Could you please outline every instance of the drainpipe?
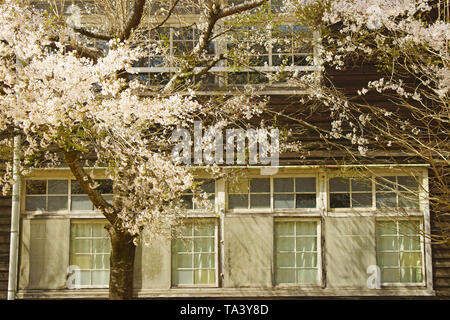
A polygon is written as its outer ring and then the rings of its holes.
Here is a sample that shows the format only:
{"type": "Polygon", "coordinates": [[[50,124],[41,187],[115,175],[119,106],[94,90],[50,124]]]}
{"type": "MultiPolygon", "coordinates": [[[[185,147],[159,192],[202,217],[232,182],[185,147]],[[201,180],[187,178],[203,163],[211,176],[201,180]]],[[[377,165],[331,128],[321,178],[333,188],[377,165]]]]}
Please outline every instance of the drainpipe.
{"type": "Polygon", "coordinates": [[[7,300],[14,300],[17,288],[17,275],[19,242],[20,202],[20,177],[19,173],[20,159],[20,149],[21,139],[20,135],[14,136],[13,173],[14,184],[12,190],[12,201],[11,220],[10,243],[9,278],[8,279],[8,291],[7,300]]]}

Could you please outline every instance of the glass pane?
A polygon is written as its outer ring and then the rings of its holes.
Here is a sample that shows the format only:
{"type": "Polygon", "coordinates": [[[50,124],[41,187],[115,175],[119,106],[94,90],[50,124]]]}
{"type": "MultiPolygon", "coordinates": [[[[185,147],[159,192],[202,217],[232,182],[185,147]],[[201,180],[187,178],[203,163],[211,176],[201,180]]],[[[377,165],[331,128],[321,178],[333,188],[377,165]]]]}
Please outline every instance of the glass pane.
{"type": "Polygon", "coordinates": [[[419,190],[418,185],[416,178],[408,176],[398,176],[398,179],[399,191],[415,191],[417,192],[419,190]]]}
{"type": "Polygon", "coordinates": [[[274,208],[294,208],[294,194],[274,194],[274,208]]]}
{"type": "Polygon", "coordinates": [[[399,207],[408,208],[419,208],[419,195],[416,193],[405,192],[401,192],[399,195],[399,207]]]}
{"type": "Polygon", "coordinates": [[[310,222],[297,222],[296,225],[296,234],[299,235],[316,235],[317,233],[317,223],[312,221],[310,222]]]}
{"type": "Polygon", "coordinates": [[[377,254],[377,264],[381,267],[388,267],[399,266],[399,253],[397,252],[382,252],[377,254]]]}
{"type": "Polygon", "coordinates": [[[350,208],[350,194],[330,194],[330,208],[350,208]]]}
{"type": "Polygon", "coordinates": [[[420,268],[401,268],[401,282],[408,283],[419,283],[423,281],[422,273],[422,269],[420,268]]]}
{"type": "Polygon", "coordinates": [[[314,238],[310,238],[302,237],[300,238],[296,238],[296,250],[297,252],[306,251],[316,251],[317,249],[317,241],[315,237],[314,238]]]}
{"type": "Polygon", "coordinates": [[[370,193],[353,193],[352,196],[352,207],[356,208],[359,207],[372,207],[372,194],[370,193]]]}
{"type": "Polygon", "coordinates": [[[46,181],[44,180],[27,180],[26,183],[26,194],[31,195],[39,195],[46,194],[46,181]]]}
{"type": "Polygon", "coordinates": [[[194,235],[197,236],[214,236],[215,230],[215,224],[211,223],[201,223],[194,228],[194,235]]]}
{"type": "Polygon", "coordinates": [[[318,270],[316,269],[299,269],[301,270],[297,270],[297,282],[303,284],[316,284],[318,281],[318,270]]]}
{"type": "Polygon", "coordinates": [[[418,220],[415,220],[411,221],[400,221],[399,224],[399,233],[402,235],[418,235],[418,233],[420,229],[420,223],[418,220]]]}
{"type": "Polygon", "coordinates": [[[100,184],[100,186],[96,189],[102,194],[112,194],[113,192],[113,184],[112,180],[106,179],[102,179],[104,180],[95,180],[96,182],[100,184]]]}
{"type": "Polygon", "coordinates": [[[177,270],[179,271],[175,271],[175,276],[174,278],[175,284],[193,284],[193,271],[189,270],[177,270]]]}
{"type": "Polygon", "coordinates": [[[276,241],[276,251],[294,251],[295,249],[295,239],[294,237],[291,237],[287,238],[277,238],[276,241]]]}
{"type": "Polygon", "coordinates": [[[230,194],[228,197],[228,208],[231,209],[248,209],[248,195],[246,194],[230,194]]]}
{"type": "Polygon", "coordinates": [[[193,235],[194,228],[194,224],[192,223],[185,223],[183,227],[181,228],[181,232],[183,236],[188,237],[193,235]]]}
{"type": "Polygon", "coordinates": [[[86,194],[86,193],[78,182],[79,181],[73,180],[71,182],[71,194],[86,194]]]}
{"type": "Polygon", "coordinates": [[[276,222],[275,225],[275,232],[277,236],[282,235],[292,235],[294,234],[294,230],[295,222],[276,222]]]}
{"type": "Polygon", "coordinates": [[[48,211],[54,211],[63,210],[67,210],[68,206],[68,196],[48,196],[48,211]]]}
{"type": "Polygon", "coordinates": [[[396,194],[394,193],[377,193],[376,196],[376,207],[379,208],[388,207],[393,208],[391,207],[396,207],[396,194]]]}
{"type": "Polygon", "coordinates": [[[192,240],[187,240],[177,239],[176,241],[175,239],[174,251],[177,252],[192,252],[192,240]]]}
{"type": "Polygon", "coordinates": [[[197,268],[214,268],[215,266],[215,254],[207,254],[201,253],[203,254],[194,254],[194,267],[197,268]]]}
{"type": "Polygon", "coordinates": [[[98,255],[94,255],[94,262],[93,269],[109,269],[110,265],[110,255],[108,254],[96,254],[98,255]]]}
{"type": "Polygon", "coordinates": [[[77,253],[90,253],[90,241],[92,240],[84,239],[73,239],[72,242],[72,252],[77,253]]]}
{"type": "Polygon", "coordinates": [[[99,239],[93,239],[92,242],[93,247],[92,249],[94,253],[110,253],[110,239],[108,238],[101,238],[99,239]]]}
{"type": "Polygon", "coordinates": [[[91,231],[92,225],[87,223],[73,223],[71,228],[72,230],[72,237],[91,237],[91,231]]]}
{"type": "Polygon", "coordinates": [[[71,210],[76,211],[88,211],[93,210],[93,205],[88,196],[77,196],[73,195],[71,198],[71,210]]]}
{"type": "Polygon", "coordinates": [[[109,237],[108,231],[105,228],[105,224],[101,223],[93,223],[92,226],[93,233],[93,237],[109,237]]]}
{"type": "Polygon", "coordinates": [[[270,208],[270,194],[251,194],[250,203],[250,208],[270,208]]]}
{"type": "Polygon", "coordinates": [[[177,268],[192,268],[193,266],[193,258],[192,254],[176,254],[174,257],[174,267],[177,268]]]}
{"type": "Polygon", "coordinates": [[[370,179],[352,179],[351,181],[352,187],[352,191],[371,191],[372,189],[372,184],[370,179]]]}
{"type": "Polygon", "coordinates": [[[230,184],[229,187],[229,192],[232,193],[242,194],[246,194],[249,192],[248,185],[248,179],[239,179],[238,181],[230,184]]]}
{"type": "Polygon", "coordinates": [[[377,235],[396,235],[397,233],[397,225],[395,222],[381,221],[383,222],[378,222],[376,223],[376,227],[377,235]]]}
{"type": "Polygon", "coordinates": [[[193,196],[191,195],[183,195],[182,198],[183,202],[183,206],[188,209],[193,209],[193,196]]]}
{"type": "Polygon", "coordinates": [[[276,269],[276,272],[275,279],[277,283],[295,283],[295,269],[276,269]]]}
{"type": "Polygon", "coordinates": [[[31,211],[42,210],[42,211],[46,210],[46,197],[44,196],[27,196],[26,199],[26,203],[25,205],[26,211],[31,211]]]}
{"type": "Polygon", "coordinates": [[[386,177],[382,177],[376,178],[376,191],[392,191],[396,190],[395,186],[396,182],[396,177],[394,176],[384,176],[386,177]]]}
{"type": "Polygon", "coordinates": [[[92,285],[105,285],[105,286],[109,284],[109,271],[92,271],[92,285]]]}
{"type": "Polygon", "coordinates": [[[295,253],[279,253],[277,254],[276,255],[276,267],[295,267],[295,253]]]}
{"type": "Polygon", "coordinates": [[[295,180],[296,188],[296,192],[316,192],[316,178],[312,177],[310,178],[296,178],[295,180]]]}
{"type": "Polygon", "coordinates": [[[214,250],[214,238],[196,238],[198,239],[194,239],[194,252],[213,252],[214,250]]]}
{"type": "Polygon", "coordinates": [[[400,269],[397,268],[393,269],[386,268],[382,268],[381,273],[381,281],[387,283],[393,283],[400,282],[400,269]]]}
{"type": "Polygon", "coordinates": [[[215,282],[215,270],[196,270],[194,273],[194,283],[197,284],[214,284],[215,282]]]}
{"type": "Polygon", "coordinates": [[[92,265],[92,256],[88,254],[84,254],[86,255],[72,255],[71,264],[72,265],[78,266],[81,269],[91,269],[92,265]]]}
{"type": "Polygon", "coordinates": [[[83,285],[91,285],[91,271],[80,271],[80,284],[83,285]]]}
{"type": "Polygon", "coordinates": [[[402,237],[400,237],[400,249],[403,250],[421,250],[420,236],[404,236],[402,237]]]}
{"type": "Polygon", "coordinates": [[[270,191],[270,179],[266,178],[259,178],[257,179],[251,179],[250,182],[250,192],[253,193],[257,193],[262,192],[269,193],[270,191]]]}
{"type": "Polygon", "coordinates": [[[216,182],[205,179],[196,179],[197,182],[204,183],[199,186],[203,192],[210,193],[215,193],[215,183],[216,182]],[[211,182],[206,182],[206,181],[210,181],[211,182]]]}
{"type": "Polygon", "coordinates": [[[274,192],[294,192],[294,180],[291,178],[275,178],[273,179],[274,183],[274,192]]]}
{"type": "Polygon", "coordinates": [[[68,180],[49,180],[48,183],[48,193],[51,194],[68,194],[68,180]]]}
{"type": "Polygon", "coordinates": [[[377,237],[377,246],[378,250],[397,250],[399,249],[398,242],[398,237],[396,236],[379,236],[381,237],[377,237]]]}
{"type": "Polygon", "coordinates": [[[400,262],[402,267],[419,267],[422,265],[421,254],[420,252],[401,252],[400,255],[400,262]]]}
{"type": "Polygon", "coordinates": [[[297,253],[296,256],[296,266],[299,267],[316,267],[317,265],[317,254],[315,253],[297,253]]]}
{"type": "Polygon", "coordinates": [[[296,208],[315,208],[316,206],[316,194],[296,194],[296,208]]]}
{"type": "Polygon", "coordinates": [[[342,178],[336,177],[338,178],[331,178],[329,181],[329,191],[332,192],[350,192],[350,188],[349,179],[347,178],[342,178]]]}

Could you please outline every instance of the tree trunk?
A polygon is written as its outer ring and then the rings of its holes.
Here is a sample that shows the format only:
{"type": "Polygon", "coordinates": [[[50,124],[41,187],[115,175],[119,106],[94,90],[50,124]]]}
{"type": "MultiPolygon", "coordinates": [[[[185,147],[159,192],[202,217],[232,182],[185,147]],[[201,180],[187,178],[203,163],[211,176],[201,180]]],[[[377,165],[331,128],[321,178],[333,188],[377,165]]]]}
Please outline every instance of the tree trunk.
{"type": "Polygon", "coordinates": [[[128,233],[117,230],[113,227],[109,227],[109,231],[111,238],[110,274],[109,289],[109,299],[114,300],[123,300],[132,299],[133,285],[134,259],[135,259],[135,246],[133,243],[131,235],[128,233]]]}

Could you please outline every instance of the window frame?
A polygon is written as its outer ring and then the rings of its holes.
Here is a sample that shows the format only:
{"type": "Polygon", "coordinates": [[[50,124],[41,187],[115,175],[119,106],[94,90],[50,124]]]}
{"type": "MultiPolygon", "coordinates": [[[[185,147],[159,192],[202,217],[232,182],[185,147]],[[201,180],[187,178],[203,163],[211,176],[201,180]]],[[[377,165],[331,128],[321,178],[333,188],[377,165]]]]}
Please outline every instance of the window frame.
{"type": "Polygon", "coordinates": [[[249,179],[265,178],[270,179],[270,208],[250,208],[250,188],[248,191],[249,198],[248,199],[248,205],[247,209],[242,208],[238,209],[229,209],[229,195],[237,193],[229,193],[230,182],[225,183],[225,204],[226,212],[232,214],[238,213],[243,214],[247,213],[284,214],[301,213],[305,215],[320,215],[320,205],[321,197],[319,177],[320,172],[313,172],[311,173],[297,173],[295,174],[285,173],[268,176],[251,174],[249,174],[241,178],[251,180],[249,179]],[[296,178],[315,178],[315,189],[316,208],[295,208],[296,202],[296,198],[295,185],[294,188],[294,192],[289,194],[294,194],[294,208],[274,208],[274,179],[278,178],[290,178],[294,179],[294,186],[296,178]]]}
{"type": "MultiPolygon", "coordinates": [[[[219,239],[220,235],[220,219],[208,217],[204,218],[193,217],[184,218],[186,223],[189,223],[214,223],[214,250],[215,258],[214,256],[215,266],[215,284],[174,284],[173,265],[173,242],[180,238],[178,238],[173,236],[173,232],[170,240],[170,289],[197,288],[218,288],[220,283],[219,279],[220,273],[219,269],[220,267],[220,248],[219,244],[221,240],[219,239]]],[[[192,272],[194,272],[195,268],[191,268],[192,272]]]]}
{"type": "MultiPolygon", "coordinates": [[[[342,176],[327,174],[325,184],[326,202],[327,210],[332,214],[354,213],[359,214],[377,215],[380,214],[392,214],[393,216],[397,216],[402,213],[406,213],[407,215],[418,216],[423,216],[425,210],[423,200],[426,196],[427,191],[423,189],[426,187],[422,186],[423,180],[423,173],[420,171],[412,170],[407,173],[403,172],[389,171],[384,170],[379,172],[371,173],[361,176],[343,176],[342,178],[348,179],[357,178],[362,179],[366,178],[371,180],[372,205],[369,207],[364,207],[332,208],[330,204],[330,193],[346,193],[344,192],[330,192],[330,178],[338,178],[342,176]],[[384,177],[387,176],[393,176],[397,177],[401,176],[408,177],[415,177],[418,182],[418,207],[398,207],[398,203],[396,207],[384,207],[378,208],[376,205],[376,193],[377,195],[376,186],[376,179],[380,177],[384,177]]],[[[395,191],[397,199],[399,191],[395,191]]],[[[360,192],[364,194],[369,192],[360,192]]]]}
{"type": "MultiPolygon", "coordinates": [[[[376,234],[377,223],[382,222],[395,222],[398,231],[400,221],[419,221],[421,231],[424,232],[425,224],[423,217],[415,217],[411,218],[399,217],[394,220],[388,217],[377,217],[375,221],[375,257],[377,265],[380,269],[380,283],[382,288],[397,287],[427,287],[427,269],[429,268],[427,258],[426,246],[425,239],[424,235],[419,233],[418,235],[420,239],[421,263],[422,265],[421,272],[422,270],[422,282],[413,283],[409,282],[391,282],[387,283],[381,281],[381,267],[379,267],[378,262],[377,255],[378,251],[377,242],[377,232],[376,234]]],[[[399,233],[395,234],[398,238],[399,233]]],[[[403,251],[398,250],[399,254],[403,251]]],[[[401,266],[398,267],[401,268],[401,266]]]]}
{"type": "MultiPolygon", "coordinates": [[[[108,224],[108,221],[105,219],[99,219],[95,218],[91,219],[80,219],[74,218],[76,219],[70,219],[70,224],[69,247],[69,257],[68,266],[71,266],[71,258],[73,250],[72,245],[72,225],[75,224],[108,224]]],[[[86,289],[108,289],[109,287],[109,282],[108,280],[108,285],[84,285],[80,284],[78,288],[70,289],[66,287],[67,290],[86,289]]],[[[90,272],[90,277],[92,283],[92,271],[97,269],[80,269],[80,271],[85,270],[89,270],[90,272]]],[[[89,237],[89,239],[93,240],[93,237],[89,237]]],[[[109,269],[109,277],[110,275],[110,267],[109,269]]],[[[110,237],[108,234],[108,238],[110,239],[110,237]]],[[[92,253],[88,253],[91,255],[92,257],[92,253]]],[[[104,272],[104,269],[100,269],[98,270],[103,270],[104,272]]],[[[109,255],[110,256],[111,254],[111,250],[109,255]]]]}
{"type": "MultiPolygon", "coordinates": [[[[193,200],[191,200],[192,206],[192,208],[190,208],[186,209],[189,215],[194,214],[209,214],[217,212],[218,202],[218,196],[219,180],[221,179],[214,179],[214,200],[213,211],[208,211],[207,209],[203,208],[195,208],[194,203],[193,205],[193,200]]],[[[200,175],[194,179],[195,181],[200,180],[204,180],[213,179],[210,177],[205,177],[200,175]]],[[[187,196],[192,195],[192,193],[183,193],[182,196],[187,196]]],[[[206,193],[209,195],[213,195],[213,193],[206,193]]]]}
{"type": "MultiPolygon", "coordinates": [[[[43,176],[35,176],[24,178],[22,182],[22,191],[21,212],[24,214],[36,216],[50,216],[54,215],[61,216],[85,216],[89,218],[99,218],[104,217],[100,211],[96,209],[94,205],[92,210],[72,210],[72,181],[77,179],[72,176],[63,175],[65,176],[41,175],[43,176]],[[33,196],[46,196],[46,208],[48,208],[48,199],[49,195],[48,190],[48,181],[54,180],[63,180],[67,181],[68,185],[67,202],[67,209],[63,210],[50,211],[46,210],[35,210],[31,211],[26,209],[26,201],[28,196],[26,190],[26,185],[27,181],[46,181],[46,193],[42,195],[30,195],[33,196]]],[[[93,180],[108,180],[106,177],[100,176],[96,176],[93,180]]],[[[113,198],[113,193],[108,193],[106,194],[102,194],[102,196],[112,196],[113,198]]],[[[61,194],[51,194],[51,196],[64,196],[61,194]]],[[[74,195],[77,196],[88,195],[86,194],[74,195]]]]}
{"type": "Polygon", "coordinates": [[[273,243],[272,262],[272,271],[271,275],[272,279],[272,286],[274,289],[295,288],[301,287],[302,288],[318,288],[323,287],[323,283],[324,279],[323,274],[323,259],[322,236],[322,222],[320,217],[315,218],[311,217],[274,217],[273,222],[273,234],[272,239],[273,243]],[[317,257],[318,279],[317,284],[288,283],[276,283],[276,255],[277,253],[275,243],[276,240],[275,225],[278,222],[307,222],[312,221],[317,223],[316,237],[317,239],[317,257]]]}

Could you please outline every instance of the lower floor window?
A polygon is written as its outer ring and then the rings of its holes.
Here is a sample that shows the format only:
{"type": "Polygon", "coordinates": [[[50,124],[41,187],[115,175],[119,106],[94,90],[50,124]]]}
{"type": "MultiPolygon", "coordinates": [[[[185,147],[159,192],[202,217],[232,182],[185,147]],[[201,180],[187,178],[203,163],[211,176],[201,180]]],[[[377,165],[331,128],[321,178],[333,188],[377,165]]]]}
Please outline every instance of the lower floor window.
{"type": "Polygon", "coordinates": [[[419,232],[421,225],[419,220],[409,221],[400,221],[377,221],[376,228],[376,233],[377,263],[381,270],[381,279],[382,283],[423,283],[422,253],[420,236],[419,232]]]}
{"type": "Polygon", "coordinates": [[[319,261],[318,250],[319,246],[318,225],[318,221],[275,221],[275,282],[278,284],[319,284],[319,261]]]}
{"type": "Polygon", "coordinates": [[[83,287],[108,286],[109,282],[110,256],[111,247],[109,235],[105,228],[105,222],[80,222],[71,224],[70,265],[76,267],[79,273],[79,285],[83,287]]]}
{"type": "Polygon", "coordinates": [[[172,285],[176,286],[191,285],[216,285],[216,260],[217,254],[216,250],[217,244],[216,230],[217,226],[216,221],[212,220],[206,221],[198,221],[185,223],[181,231],[181,236],[176,236],[172,241],[172,285]]]}

